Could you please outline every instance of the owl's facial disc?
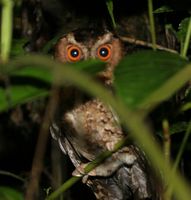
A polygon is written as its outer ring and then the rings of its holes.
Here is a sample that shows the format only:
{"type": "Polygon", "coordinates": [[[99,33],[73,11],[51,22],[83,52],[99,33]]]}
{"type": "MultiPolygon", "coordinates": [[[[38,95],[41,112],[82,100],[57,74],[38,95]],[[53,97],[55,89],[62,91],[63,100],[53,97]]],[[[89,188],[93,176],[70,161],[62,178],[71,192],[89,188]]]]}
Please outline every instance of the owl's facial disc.
{"type": "Polygon", "coordinates": [[[56,59],[64,63],[67,62],[76,62],[78,61],[87,59],[89,56],[88,50],[83,44],[76,41],[74,37],[73,33],[71,33],[61,38],[57,43],[55,47],[55,55],[54,55],[56,59]]]}
{"type": "MultiPolygon", "coordinates": [[[[57,43],[55,50],[55,58],[60,61],[63,62],[77,62],[83,60],[92,59],[98,59],[100,60],[108,63],[108,66],[116,66],[116,65],[121,58],[122,50],[121,46],[122,46],[118,38],[117,38],[110,32],[106,32],[99,35],[91,34],[91,31],[85,42],[85,37],[82,37],[82,33],[74,33],[72,32],[62,37],[57,43]]],[[[113,68],[110,67],[111,72],[113,68]]],[[[84,35],[87,36],[88,32],[84,35]]]]}

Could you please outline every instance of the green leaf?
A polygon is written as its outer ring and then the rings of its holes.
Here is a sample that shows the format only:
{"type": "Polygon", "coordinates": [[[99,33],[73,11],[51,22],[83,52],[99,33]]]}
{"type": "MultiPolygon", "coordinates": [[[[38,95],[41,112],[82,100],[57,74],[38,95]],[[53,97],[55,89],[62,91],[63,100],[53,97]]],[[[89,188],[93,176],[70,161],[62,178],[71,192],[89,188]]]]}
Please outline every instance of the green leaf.
{"type": "Polygon", "coordinates": [[[30,101],[34,100],[40,97],[43,97],[48,95],[48,91],[47,89],[35,87],[31,85],[14,85],[9,88],[6,89],[0,88],[0,112],[4,111],[17,105],[29,102],[30,101]]]}
{"type": "Polygon", "coordinates": [[[102,62],[99,60],[91,59],[93,60],[89,60],[75,63],[68,64],[66,65],[71,65],[71,67],[76,68],[74,69],[85,71],[83,72],[87,73],[91,75],[94,75],[99,72],[103,70],[106,64],[103,62],[102,62]]]}
{"type": "Polygon", "coordinates": [[[168,6],[163,6],[159,8],[155,10],[154,9],[154,14],[165,13],[173,12],[174,10],[168,6]]]}
{"type": "Polygon", "coordinates": [[[9,187],[0,186],[0,199],[3,200],[24,200],[24,198],[22,194],[23,193],[21,193],[14,189],[9,187]]]}
{"type": "Polygon", "coordinates": [[[180,41],[184,41],[186,36],[189,22],[190,18],[190,17],[183,19],[180,23],[178,29],[177,36],[179,40],[180,41]]]}
{"type": "Polygon", "coordinates": [[[51,86],[52,78],[51,71],[41,67],[37,67],[25,66],[27,67],[16,68],[18,69],[12,68],[9,72],[9,79],[10,79],[8,87],[4,88],[5,87],[0,87],[0,110],[1,112],[6,110],[12,108],[17,105],[29,102],[38,98],[47,96],[49,92],[50,84],[51,86]]]}
{"type": "MultiPolygon", "coordinates": [[[[53,65],[50,67],[43,66],[43,67],[39,65],[40,66],[34,65],[28,62],[28,65],[22,63],[23,58],[21,55],[21,57],[7,64],[5,64],[1,66],[0,67],[1,72],[7,75],[15,75],[30,76],[42,79],[43,80],[49,81],[51,74],[54,69],[54,65],[53,65]]],[[[91,59],[93,60],[88,60],[75,63],[62,63],[63,67],[65,66],[63,65],[69,66],[72,68],[83,71],[91,75],[94,75],[100,71],[102,71],[104,68],[106,64],[105,63],[100,61],[101,60],[91,59]]],[[[39,59],[39,56],[35,55],[26,55],[25,58],[26,61],[29,57],[29,61],[33,56],[33,59],[39,59]]],[[[43,60],[43,56],[45,58],[48,56],[40,55],[40,56],[43,60]]],[[[55,61],[55,64],[56,66],[58,62],[55,61]]]]}
{"type": "Polygon", "coordinates": [[[14,77],[18,77],[19,80],[19,77],[23,77],[30,78],[38,79],[45,82],[51,83],[52,81],[52,79],[51,70],[48,70],[39,66],[27,66],[20,68],[11,70],[10,72],[9,70],[9,75],[14,77]]]}
{"type": "Polygon", "coordinates": [[[12,43],[11,52],[10,51],[11,57],[13,57],[20,56],[26,54],[25,50],[24,50],[23,46],[26,44],[27,40],[22,38],[23,39],[13,39],[12,43]]]}
{"type": "MultiPolygon", "coordinates": [[[[4,111],[17,105],[25,103],[36,99],[40,97],[46,97],[49,93],[49,89],[51,85],[52,81],[52,73],[54,70],[54,66],[51,68],[42,67],[38,66],[30,66],[22,65],[18,59],[17,61],[9,63],[3,66],[4,68],[3,73],[10,76],[10,86],[7,88],[0,87],[0,111],[4,111]],[[15,67],[14,64],[16,64],[20,67],[15,67]]],[[[69,65],[69,67],[77,69],[82,70],[87,73],[93,75],[104,69],[105,63],[95,60],[88,60],[90,61],[85,61],[77,63],[63,64],[64,65],[69,65]]],[[[57,63],[55,61],[55,66],[57,63]]]]}
{"type": "Polygon", "coordinates": [[[106,5],[111,18],[112,22],[114,28],[116,28],[115,17],[114,19],[113,10],[113,0],[106,0],[106,5]]]}
{"type": "MultiPolygon", "coordinates": [[[[170,127],[169,131],[170,135],[177,134],[179,134],[186,131],[188,127],[189,123],[190,122],[182,121],[178,121],[180,122],[176,122],[175,124],[170,125],[170,127]]],[[[165,136],[164,135],[162,130],[160,130],[155,133],[161,137],[165,136]]]]}
{"type": "Polygon", "coordinates": [[[178,55],[170,53],[165,52],[145,51],[141,51],[125,57],[119,64],[116,68],[115,73],[114,88],[115,86],[116,94],[119,95],[124,100],[127,105],[133,108],[136,107],[144,107],[144,101],[147,100],[147,104],[151,106],[157,102],[164,100],[165,94],[160,94],[163,99],[158,95],[153,99],[148,99],[149,96],[159,88],[171,77],[183,67],[187,62],[187,61],[183,59],[178,55]]]}

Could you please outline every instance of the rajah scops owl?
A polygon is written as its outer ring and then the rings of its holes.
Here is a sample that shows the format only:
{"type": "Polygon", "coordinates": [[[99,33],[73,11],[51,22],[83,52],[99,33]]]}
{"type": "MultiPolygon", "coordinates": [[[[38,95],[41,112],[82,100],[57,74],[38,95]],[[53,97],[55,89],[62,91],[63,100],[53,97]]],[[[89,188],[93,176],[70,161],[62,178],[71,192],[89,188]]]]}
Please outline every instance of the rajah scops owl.
{"type": "MultiPolygon", "coordinates": [[[[71,98],[74,103],[68,102],[70,108],[60,109],[55,120],[50,129],[53,138],[57,140],[60,147],[63,152],[68,155],[76,168],[72,175],[78,176],[83,174],[83,170],[86,165],[97,157],[101,153],[107,150],[113,150],[115,144],[119,141],[127,136],[121,126],[117,116],[109,105],[106,105],[96,98],[88,97],[80,92],[70,92],[71,98]]],[[[129,144],[113,154],[110,158],[106,159],[103,163],[90,172],[86,177],[85,183],[91,187],[97,199],[108,200],[128,200],[149,199],[156,200],[160,199],[158,195],[157,188],[152,177],[148,163],[143,152],[138,147],[133,144],[129,144]]],[[[113,33],[106,31],[100,33],[96,33],[91,30],[73,32],[65,35],[59,39],[55,47],[55,59],[64,62],[75,62],[92,58],[100,59],[106,63],[106,69],[97,75],[105,86],[110,89],[112,85],[113,78],[113,72],[117,64],[123,56],[123,46],[121,42],[113,33]]],[[[61,100],[59,108],[65,103],[61,100]]]]}

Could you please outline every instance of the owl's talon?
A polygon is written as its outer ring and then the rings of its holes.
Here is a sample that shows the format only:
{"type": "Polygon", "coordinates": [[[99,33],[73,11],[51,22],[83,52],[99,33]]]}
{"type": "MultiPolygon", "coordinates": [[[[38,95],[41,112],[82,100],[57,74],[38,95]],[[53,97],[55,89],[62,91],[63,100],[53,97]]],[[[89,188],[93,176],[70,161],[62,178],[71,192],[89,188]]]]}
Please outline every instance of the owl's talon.
{"type": "Polygon", "coordinates": [[[84,176],[84,177],[87,176],[96,176],[97,174],[96,173],[96,169],[91,170],[91,171],[86,174],[84,168],[85,170],[85,167],[90,163],[85,163],[87,164],[82,164],[77,167],[76,168],[72,173],[73,176],[79,177],[84,176]]]}
{"type": "Polygon", "coordinates": [[[84,175],[82,179],[82,183],[87,184],[88,182],[89,175],[84,175]]]}
{"type": "Polygon", "coordinates": [[[86,184],[88,181],[88,179],[89,175],[87,174],[85,174],[84,168],[86,168],[84,167],[88,165],[86,164],[82,164],[76,168],[73,172],[72,175],[78,177],[84,176],[82,178],[82,183],[86,184]]]}
{"type": "Polygon", "coordinates": [[[87,165],[88,164],[81,164],[77,167],[76,168],[72,173],[73,176],[81,177],[81,176],[85,175],[85,170],[84,170],[87,165]]]}
{"type": "Polygon", "coordinates": [[[83,176],[84,175],[79,172],[80,171],[75,170],[72,172],[72,176],[79,177],[83,176]]]}

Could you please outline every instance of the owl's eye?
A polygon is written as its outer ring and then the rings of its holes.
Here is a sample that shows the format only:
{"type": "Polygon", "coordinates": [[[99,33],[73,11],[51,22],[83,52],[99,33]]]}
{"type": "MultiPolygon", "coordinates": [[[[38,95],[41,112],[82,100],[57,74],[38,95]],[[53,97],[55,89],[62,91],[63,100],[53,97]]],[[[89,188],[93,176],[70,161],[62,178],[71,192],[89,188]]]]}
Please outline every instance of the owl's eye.
{"type": "Polygon", "coordinates": [[[67,56],[69,60],[69,61],[74,62],[76,62],[80,60],[82,55],[81,49],[75,45],[69,45],[67,48],[67,56]]]}
{"type": "Polygon", "coordinates": [[[103,45],[102,45],[98,48],[97,53],[98,58],[103,61],[107,61],[111,56],[111,45],[107,44],[103,45]]]}

